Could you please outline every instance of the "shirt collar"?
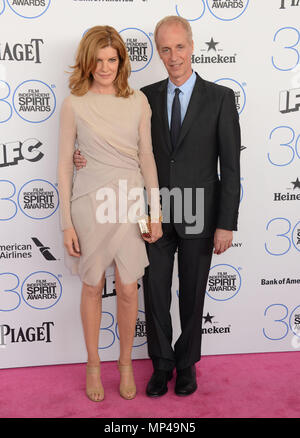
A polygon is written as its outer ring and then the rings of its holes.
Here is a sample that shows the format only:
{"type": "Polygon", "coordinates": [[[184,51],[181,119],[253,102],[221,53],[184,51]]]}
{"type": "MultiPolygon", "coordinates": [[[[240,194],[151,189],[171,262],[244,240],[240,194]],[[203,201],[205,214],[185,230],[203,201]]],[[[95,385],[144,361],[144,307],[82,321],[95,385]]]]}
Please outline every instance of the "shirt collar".
{"type": "Polygon", "coordinates": [[[194,86],[196,79],[196,75],[194,71],[193,71],[191,76],[188,78],[186,82],[179,87],[174,84],[170,79],[169,77],[168,82],[168,93],[173,94],[174,94],[176,88],[179,88],[184,95],[189,89],[190,89],[194,86]]]}

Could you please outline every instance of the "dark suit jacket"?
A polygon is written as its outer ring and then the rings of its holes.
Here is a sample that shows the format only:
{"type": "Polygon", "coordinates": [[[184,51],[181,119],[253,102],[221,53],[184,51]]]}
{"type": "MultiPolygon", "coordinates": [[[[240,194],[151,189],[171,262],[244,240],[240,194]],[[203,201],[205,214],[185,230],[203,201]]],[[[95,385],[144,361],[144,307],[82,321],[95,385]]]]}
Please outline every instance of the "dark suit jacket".
{"type": "Polygon", "coordinates": [[[160,188],[165,187],[172,188],[177,187],[181,189],[192,188],[192,208],[195,213],[196,188],[204,188],[204,226],[201,233],[186,234],[186,228],[193,224],[185,222],[184,213],[181,223],[174,223],[176,230],[180,237],[187,238],[209,237],[213,235],[216,228],[231,230],[237,230],[237,222],[240,197],[240,136],[239,117],[236,109],[234,93],[232,89],[204,80],[198,74],[176,146],[173,151],[170,137],[167,110],[167,91],[168,79],[152,84],[141,89],[147,97],[152,110],[152,136],[153,150],[157,167],[160,188]],[[218,160],[220,175],[218,177],[218,160]]]}

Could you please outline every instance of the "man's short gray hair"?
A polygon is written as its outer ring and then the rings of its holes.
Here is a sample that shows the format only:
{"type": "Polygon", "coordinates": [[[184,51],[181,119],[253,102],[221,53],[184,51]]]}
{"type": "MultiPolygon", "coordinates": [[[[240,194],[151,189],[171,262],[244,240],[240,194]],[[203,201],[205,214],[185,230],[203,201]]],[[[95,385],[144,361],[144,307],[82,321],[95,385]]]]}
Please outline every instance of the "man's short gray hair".
{"type": "Polygon", "coordinates": [[[176,15],[174,16],[167,16],[160,20],[157,24],[155,28],[154,35],[156,46],[158,49],[158,44],[157,40],[158,32],[161,26],[165,24],[181,24],[186,31],[187,33],[188,39],[191,43],[193,40],[192,30],[189,21],[184,18],[176,15]]]}

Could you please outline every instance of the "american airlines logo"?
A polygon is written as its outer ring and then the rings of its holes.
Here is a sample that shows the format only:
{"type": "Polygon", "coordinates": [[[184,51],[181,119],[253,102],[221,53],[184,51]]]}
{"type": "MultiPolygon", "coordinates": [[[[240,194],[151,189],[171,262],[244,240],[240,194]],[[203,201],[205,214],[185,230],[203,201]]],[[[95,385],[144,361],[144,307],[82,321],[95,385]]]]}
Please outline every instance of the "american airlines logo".
{"type": "Polygon", "coordinates": [[[40,252],[46,260],[56,260],[56,259],[52,254],[50,251],[50,247],[46,246],[43,245],[38,238],[34,237],[32,237],[32,239],[33,241],[40,251],[40,252]]]}

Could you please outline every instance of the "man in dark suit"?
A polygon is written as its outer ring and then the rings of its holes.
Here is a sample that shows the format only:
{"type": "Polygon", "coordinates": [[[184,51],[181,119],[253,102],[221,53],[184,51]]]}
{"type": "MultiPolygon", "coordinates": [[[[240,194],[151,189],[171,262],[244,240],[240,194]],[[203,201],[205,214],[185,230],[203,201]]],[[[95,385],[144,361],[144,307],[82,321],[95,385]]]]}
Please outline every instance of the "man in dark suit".
{"type": "Polygon", "coordinates": [[[186,20],[176,16],[163,19],[156,25],[155,38],[158,53],[169,74],[169,78],[141,89],[149,100],[152,111],[152,140],[160,187],[170,189],[179,188],[182,195],[182,203],[172,202],[170,208],[170,221],[163,220],[163,237],[147,247],[150,264],[144,276],[144,287],[148,350],[153,363],[154,371],[145,391],[149,397],[161,396],[168,391],[167,382],[171,379],[175,366],[177,371],[175,394],[184,396],[193,393],[197,387],[195,364],[201,358],[201,328],[204,298],[213,249],[219,255],[231,246],[233,230],[237,230],[237,221],[240,196],[240,136],[239,119],[235,104],[234,92],[230,89],[204,80],[192,70],[191,59],[193,44],[191,28],[186,20]],[[172,349],[172,324],[170,314],[172,275],[176,249],[178,253],[179,291],[179,303],[181,334],[172,349]],[[203,188],[204,196],[203,223],[200,230],[185,221],[185,207],[197,213],[197,188],[203,188]],[[185,189],[191,189],[191,198],[187,199],[185,189]],[[218,160],[220,168],[220,179],[218,175],[218,160]]]}
{"type": "MultiPolygon", "coordinates": [[[[168,381],[172,378],[174,367],[177,371],[175,394],[185,396],[197,390],[195,363],[201,359],[201,330],[204,299],[213,250],[215,254],[221,254],[231,246],[233,231],[237,229],[237,222],[240,194],[240,136],[239,119],[235,104],[235,97],[232,89],[204,80],[192,70],[191,57],[193,50],[192,32],[188,21],[179,16],[165,17],[156,25],[155,38],[158,53],[168,72],[169,78],[143,88],[152,110],[152,136],[153,150],[157,167],[160,189],[175,190],[181,194],[180,199],[171,197],[170,207],[166,213],[163,209],[163,236],[157,242],[146,244],[150,264],[144,276],[144,290],[148,349],[154,370],[146,389],[147,396],[160,397],[168,391],[168,381]],[[170,314],[172,275],[176,250],[178,253],[179,293],[179,307],[181,327],[181,334],[172,348],[172,323],[170,314]],[[194,223],[190,221],[191,211],[195,219],[194,223]],[[199,228],[199,210],[202,215],[199,228]],[[200,189],[204,199],[198,196],[200,189]],[[220,175],[218,178],[218,162],[220,175]]],[[[74,160],[77,168],[84,164],[85,160],[74,154],[74,160]]]]}

